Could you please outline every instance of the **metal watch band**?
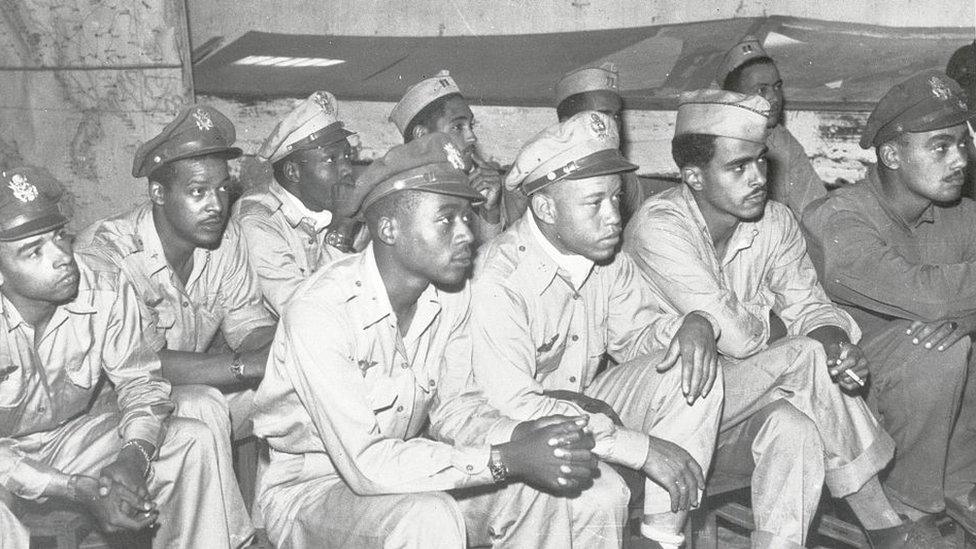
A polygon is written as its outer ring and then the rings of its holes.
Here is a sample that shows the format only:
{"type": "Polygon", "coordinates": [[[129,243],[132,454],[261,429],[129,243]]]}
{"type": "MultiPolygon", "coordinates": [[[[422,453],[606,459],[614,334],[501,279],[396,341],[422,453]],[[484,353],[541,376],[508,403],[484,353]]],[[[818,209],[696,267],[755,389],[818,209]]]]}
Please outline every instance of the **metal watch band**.
{"type": "Polygon", "coordinates": [[[497,484],[501,484],[507,482],[509,474],[509,470],[502,460],[501,451],[494,448],[491,448],[490,457],[488,466],[494,482],[497,484]]]}

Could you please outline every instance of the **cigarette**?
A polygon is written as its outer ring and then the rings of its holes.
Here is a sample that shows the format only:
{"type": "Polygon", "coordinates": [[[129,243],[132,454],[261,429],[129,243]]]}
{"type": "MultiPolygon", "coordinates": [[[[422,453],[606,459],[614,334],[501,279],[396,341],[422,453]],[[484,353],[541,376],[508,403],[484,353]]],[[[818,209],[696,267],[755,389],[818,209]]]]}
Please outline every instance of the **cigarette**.
{"type": "Polygon", "coordinates": [[[865,382],[851,369],[846,369],[845,373],[848,377],[860,386],[863,387],[865,386],[865,382]]]}

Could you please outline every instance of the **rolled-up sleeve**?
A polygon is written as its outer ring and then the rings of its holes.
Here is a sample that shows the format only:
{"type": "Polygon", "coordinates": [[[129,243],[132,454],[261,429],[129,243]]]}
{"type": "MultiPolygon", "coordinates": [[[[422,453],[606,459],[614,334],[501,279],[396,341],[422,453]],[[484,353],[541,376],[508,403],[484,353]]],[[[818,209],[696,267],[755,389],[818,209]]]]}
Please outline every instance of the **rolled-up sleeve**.
{"type": "Polygon", "coordinates": [[[9,438],[0,438],[0,484],[4,489],[21,498],[29,500],[36,500],[41,498],[44,492],[50,484],[62,478],[64,474],[51,467],[27,457],[17,449],[17,443],[15,439],[9,438]]]}
{"type": "Polygon", "coordinates": [[[154,349],[160,347],[160,343],[149,340],[152,336],[150,331],[143,332],[137,297],[132,285],[120,277],[118,290],[108,312],[109,317],[102,356],[102,367],[109,379],[115,386],[118,397],[118,404],[122,415],[119,430],[124,440],[142,439],[151,442],[159,449],[162,433],[162,422],[172,413],[173,405],[169,398],[171,385],[161,377],[161,365],[154,349]]]}
{"type": "Polygon", "coordinates": [[[699,253],[699,247],[693,237],[697,228],[675,212],[657,206],[643,209],[631,222],[625,242],[625,252],[632,257],[650,285],[663,302],[679,312],[703,311],[711,316],[710,321],[717,323],[720,333],[718,348],[723,354],[735,358],[745,358],[763,349],[769,336],[769,326],[761,310],[740,300],[732,290],[723,283],[718,272],[699,253]]]}
{"type": "Polygon", "coordinates": [[[225,313],[222,322],[222,330],[231,347],[237,349],[250,333],[259,328],[273,326],[276,322],[264,305],[257,275],[250,262],[248,246],[241,244],[242,235],[239,223],[233,218],[228,224],[222,247],[226,246],[230,251],[227,258],[228,263],[223,270],[224,277],[221,281],[221,298],[225,313]]]}
{"type": "Polygon", "coordinates": [[[280,369],[270,375],[283,377],[293,388],[305,408],[331,459],[342,478],[357,495],[372,495],[443,490],[492,483],[488,467],[489,446],[458,447],[425,438],[401,439],[383,436],[370,403],[367,385],[354,360],[353,336],[339,311],[318,304],[293,303],[286,311],[275,341],[270,368],[280,369]]]}
{"type": "MultiPolygon", "coordinates": [[[[472,364],[477,384],[482,387],[490,403],[512,418],[527,421],[551,415],[582,416],[588,414],[576,404],[544,395],[544,388],[534,377],[536,358],[526,305],[518,295],[490,276],[477,280],[473,287],[471,329],[473,356],[472,364]]],[[[646,435],[636,432],[619,435],[624,429],[616,427],[609,418],[601,414],[591,415],[589,427],[593,433],[596,442],[595,453],[606,460],[636,468],[642,467],[647,454],[648,440],[646,435]]]]}
{"type": "Polygon", "coordinates": [[[889,243],[884,234],[861,213],[845,207],[836,207],[830,201],[804,218],[823,255],[824,269],[824,285],[835,300],[888,316],[930,322],[976,313],[976,262],[936,264],[926,264],[912,261],[889,243]]]}

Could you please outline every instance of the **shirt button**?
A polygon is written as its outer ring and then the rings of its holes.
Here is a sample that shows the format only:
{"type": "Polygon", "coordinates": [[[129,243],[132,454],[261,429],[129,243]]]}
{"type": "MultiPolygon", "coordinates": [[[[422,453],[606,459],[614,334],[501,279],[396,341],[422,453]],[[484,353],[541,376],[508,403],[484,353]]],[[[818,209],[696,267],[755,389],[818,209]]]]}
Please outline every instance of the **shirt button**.
{"type": "Polygon", "coordinates": [[[577,380],[578,379],[574,376],[571,376],[569,379],[569,380],[571,383],[575,383],[577,380]]]}
{"type": "Polygon", "coordinates": [[[409,364],[406,363],[402,363],[401,366],[401,368],[405,369],[409,368],[409,364]]]}
{"type": "Polygon", "coordinates": [[[474,469],[473,465],[470,465],[470,464],[466,466],[466,470],[470,472],[474,470],[474,469]]]}
{"type": "Polygon", "coordinates": [[[182,303],[182,307],[187,308],[189,305],[189,303],[185,301],[183,302],[182,303]]]}
{"type": "Polygon", "coordinates": [[[575,342],[576,340],[577,342],[579,338],[577,334],[576,336],[575,334],[571,336],[571,340],[575,342]]]}
{"type": "Polygon", "coordinates": [[[430,387],[434,387],[436,383],[435,382],[434,380],[429,380],[429,385],[430,387]]]}
{"type": "Polygon", "coordinates": [[[573,295],[573,299],[575,300],[579,300],[581,297],[582,296],[578,293],[574,293],[573,295]]]}
{"type": "Polygon", "coordinates": [[[44,406],[40,406],[38,409],[39,413],[43,414],[44,413],[45,413],[47,409],[44,406]]]}
{"type": "Polygon", "coordinates": [[[404,408],[402,405],[399,405],[396,410],[398,412],[403,412],[404,408]]]}
{"type": "Polygon", "coordinates": [[[309,245],[311,245],[315,244],[315,240],[313,239],[309,239],[308,242],[309,245]]]}
{"type": "Polygon", "coordinates": [[[361,287],[362,285],[361,281],[357,280],[356,282],[355,280],[355,284],[357,287],[361,287]]]}
{"type": "Polygon", "coordinates": [[[520,245],[518,248],[519,251],[525,251],[525,246],[520,245]]]}

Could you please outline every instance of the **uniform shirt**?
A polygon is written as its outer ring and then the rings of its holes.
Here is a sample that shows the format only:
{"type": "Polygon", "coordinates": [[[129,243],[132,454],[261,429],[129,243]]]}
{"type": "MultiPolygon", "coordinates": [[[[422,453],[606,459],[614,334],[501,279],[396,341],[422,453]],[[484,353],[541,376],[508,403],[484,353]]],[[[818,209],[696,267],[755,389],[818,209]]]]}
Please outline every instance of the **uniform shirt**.
{"type": "Polygon", "coordinates": [[[660,296],[666,308],[674,312],[700,310],[710,313],[722,330],[717,344],[721,353],[735,359],[745,359],[765,349],[770,335],[769,314],[772,310],[784,322],[791,336],[805,335],[822,326],[835,326],[844,330],[853,343],[860,339],[860,330],[850,316],[830,301],[819,283],[798,222],[787,206],[768,200],[762,217],[752,221],[740,221],[730,238],[724,256],[718,258],[703,216],[688,185],[681,185],[650,198],[637,213],[628,227],[624,239],[624,252],[635,259],[651,288],[660,296]]]}
{"type": "Polygon", "coordinates": [[[276,324],[262,304],[257,279],[248,262],[248,250],[241,240],[241,229],[235,219],[229,221],[218,248],[212,250],[198,248],[194,251],[192,272],[184,285],[168,263],[154,225],[151,202],[124,214],[97,222],[83,231],[76,242],[79,253],[94,254],[118,265],[134,287],[151,325],[164,338],[168,351],[206,352],[220,329],[230,347],[236,349],[253,330],[276,324]]]}
{"type": "MultiPolygon", "coordinates": [[[[534,419],[553,414],[580,415],[584,413],[576,404],[543,395],[545,390],[567,390],[582,393],[595,379],[605,352],[618,362],[625,362],[649,351],[666,348],[683,320],[680,315],[659,314],[655,298],[648,293],[631,258],[619,256],[607,265],[580,264],[580,256],[561,258],[536,225],[533,215],[528,211],[512,227],[481,249],[472,289],[473,309],[471,325],[474,353],[473,368],[478,385],[482,386],[491,403],[515,419],[534,419]]],[[[649,448],[646,434],[617,427],[604,415],[592,415],[589,424],[597,439],[596,453],[605,459],[637,469],[643,465],[649,448]]]]}
{"type": "Polygon", "coordinates": [[[770,130],[766,140],[768,164],[767,178],[770,198],[788,206],[799,219],[806,207],[813,201],[826,196],[826,189],[823,182],[814,170],[808,157],[802,146],[784,125],[779,124],[770,130]]]}
{"type": "Polygon", "coordinates": [[[867,332],[872,332],[886,324],[892,317],[929,322],[976,313],[976,203],[965,197],[958,204],[947,206],[931,205],[915,223],[908,223],[889,207],[881,189],[876,168],[871,168],[866,181],[833,192],[826,202],[804,215],[804,223],[809,232],[812,254],[824,270],[825,287],[832,297],[847,308],[867,332]]]}
{"type": "Polygon", "coordinates": [[[151,343],[144,339],[135,291],[114,266],[78,256],[80,275],[78,295],[74,300],[57,308],[36,345],[33,327],[23,319],[10,301],[0,295],[0,486],[22,498],[37,499],[60,473],[29,457],[20,438],[54,430],[88,411],[92,399],[98,391],[102,374],[115,386],[121,417],[119,431],[123,440],[143,439],[160,446],[162,422],[172,410],[169,383],[160,377],[160,365],[151,343]]]}
{"type": "Polygon", "coordinates": [[[364,252],[341,259],[309,278],[286,306],[263,381],[256,394],[255,434],[265,438],[272,449],[272,463],[291,459],[287,454],[304,456],[304,464],[313,463],[322,478],[342,478],[356,494],[380,494],[444,490],[491,482],[488,444],[508,442],[516,423],[494,411],[468,382],[471,347],[467,329],[470,295],[466,289],[452,294],[429,286],[417,301],[416,311],[406,336],[402,338],[370,245],[364,252]],[[420,437],[426,428],[432,439],[420,437]]]}
{"type": "MultiPolygon", "coordinates": [[[[257,275],[266,306],[277,316],[302,282],[325,265],[349,254],[330,244],[326,238],[329,221],[320,213],[311,212],[295,197],[283,188],[275,180],[268,185],[257,187],[245,193],[235,205],[234,217],[239,221],[249,253],[249,259],[257,275]]],[[[358,249],[364,247],[369,234],[364,229],[354,246],[358,249]]]]}

